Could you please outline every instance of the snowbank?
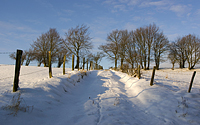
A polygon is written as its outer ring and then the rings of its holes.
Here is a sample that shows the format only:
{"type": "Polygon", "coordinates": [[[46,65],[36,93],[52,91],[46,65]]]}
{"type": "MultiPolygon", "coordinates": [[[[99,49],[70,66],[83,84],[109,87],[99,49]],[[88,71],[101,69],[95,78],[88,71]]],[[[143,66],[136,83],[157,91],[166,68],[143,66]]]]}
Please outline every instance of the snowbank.
{"type": "Polygon", "coordinates": [[[19,124],[43,124],[50,125],[59,124],[63,125],[67,124],[71,125],[78,124],[99,124],[97,125],[112,124],[118,125],[125,124],[167,124],[174,125],[178,124],[183,125],[192,124],[196,125],[200,124],[199,114],[200,116],[200,75],[198,69],[191,92],[192,93],[187,93],[190,81],[193,71],[185,69],[177,69],[173,71],[169,69],[163,69],[156,71],[154,86],[149,86],[152,70],[142,71],[142,75],[141,79],[134,78],[124,73],[110,70],[106,71],[102,70],[85,72],[75,71],[71,71],[71,69],[66,69],[66,74],[62,75],[62,69],[57,68],[53,68],[53,78],[50,79],[48,75],[48,68],[30,66],[28,67],[22,66],[19,85],[21,89],[15,93],[12,92],[12,88],[14,75],[14,66],[9,65],[0,65],[0,122],[2,125],[19,124]]]}

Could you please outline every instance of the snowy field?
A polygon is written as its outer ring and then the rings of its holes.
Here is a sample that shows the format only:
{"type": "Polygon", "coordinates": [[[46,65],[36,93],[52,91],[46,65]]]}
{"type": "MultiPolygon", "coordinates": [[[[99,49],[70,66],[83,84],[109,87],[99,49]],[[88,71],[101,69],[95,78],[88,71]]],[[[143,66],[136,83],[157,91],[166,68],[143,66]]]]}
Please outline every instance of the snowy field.
{"type": "Polygon", "coordinates": [[[48,68],[31,66],[27,67],[23,66],[21,68],[20,79],[19,84],[20,90],[15,93],[12,92],[14,73],[14,66],[10,65],[0,65],[0,124],[3,125],[19,124],[26,125],[102,125],[173,125],[186,125],[191,124],[196,125],[200,125],[200,71],[198,68],[196,74],[191,93],[187,93],[192,75],[194,70],[181,69],[177,69],[173,71],[170,69],[163,69],[156,71],[154,85],[150,86],[150,81],[152,70],[146,71],[142,71],[142,75],[141,79],[134,78],[124,73],[110,70],[90,71],[87,72],[71,71],[71,69],[66,69],[66,74],[62,76],[62,68],[53,68],[53,78],[50,79],[48,75],[48,68]]]}

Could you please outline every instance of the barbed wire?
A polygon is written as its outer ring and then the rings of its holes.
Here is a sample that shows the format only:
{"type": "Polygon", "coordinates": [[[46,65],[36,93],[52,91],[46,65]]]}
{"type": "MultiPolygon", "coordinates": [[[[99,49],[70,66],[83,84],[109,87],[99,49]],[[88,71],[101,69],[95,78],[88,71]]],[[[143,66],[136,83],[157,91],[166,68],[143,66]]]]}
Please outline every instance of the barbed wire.
{"type": "Polygon", "coordinates": [[[15,53],[17,52],[0,52],[0,54],[10,54],[15,53]]]}
{"type": "MultiPolygon", "coordinates": [[[[40,72],[44,71],[44,69],[40,70],[38,70],[33,72],[29,72],[24,74],[20,74],[20,76],[24,76],[29,75],[40,72]]],[[[11,76],[3,78],[0,78],[0,80],[6,80],[4,79],[14,78],[14,75],[11,76]]]]}

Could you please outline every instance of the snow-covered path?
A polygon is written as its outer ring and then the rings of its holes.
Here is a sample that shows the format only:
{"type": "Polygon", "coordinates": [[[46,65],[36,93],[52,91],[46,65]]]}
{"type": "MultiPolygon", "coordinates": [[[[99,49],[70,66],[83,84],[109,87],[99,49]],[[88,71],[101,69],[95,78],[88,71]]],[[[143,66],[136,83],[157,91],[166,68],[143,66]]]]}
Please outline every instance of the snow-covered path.
{"type": "Polygon", "coordinates": [[[114,73],[116,72],[108,71],[93,71],[89,76],[85,78],[83,83],[80,83],[79,87],[69,95],[67,95],[66,100],[68,100],[65,105],[66,107],[64,110],[66,119],[66,123],[71,124],[82,124],[95,125],[93,124],[102,125],[112,124],[115,125],[120,125],[124,124],[128,125],[155,124],[167,124],[163,121],[158,119],[157,117],[142,110],[131,101],[130,101],[132,97],[128,97],[128,93],[126,93],[127,89],[124,83],[119,81],[123,79],[114,73]]]}
{"type": "Polygon", "coordinates": [[[187,93],[188,83],[192,71],[184,71],[181,73],[179,71],[164,70],[156,71],[155,85],[151,86],[149,84],[151,75],[151,71],[144,71],[141,79],[134,78],[124,73],[111,70],[88,71],[82,80],[81,72],[68,69],[65,75],[62,75],[62,69],[54,68],[53,71],[53,78],[49,79],[48,76],[48,68],[40,67],[22,67],[22,73],[20,77],[20,90],[15,93],[12,92],[12,86],[13,76],[10,75],[14,70],[13,66],[2,66],[0,67],[2,75],[0,81],[0,124],[5,125],[17,124],[40,125],[111,125],[164,125],[185,125],[189,124],[198,125],[200,124],[199,118],[200,114],[199,102],[200,96],[199,92],[200,90],[200,85],[199,81],[200,75],[198,73],[191,93],[187,93]],[[15,113],[15,108],[10,108],[8,107],[17,104],[12,101],[15,96],[19,98],[20,104],[18,107],[19,109],[16,116],[10,113],[15,113]],[[5,111],[5,107],[9,108],[5,111]]]}

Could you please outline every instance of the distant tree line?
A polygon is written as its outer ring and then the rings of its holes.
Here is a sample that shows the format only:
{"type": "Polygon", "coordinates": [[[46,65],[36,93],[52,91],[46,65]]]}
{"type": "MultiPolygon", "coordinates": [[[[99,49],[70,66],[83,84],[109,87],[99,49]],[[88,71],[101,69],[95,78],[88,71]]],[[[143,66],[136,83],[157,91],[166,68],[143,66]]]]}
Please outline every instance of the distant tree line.
{"type": "Polygon", "coordinates": [[[120,60],[121,62],[120,68],[123,69],[124,62],[128,63],[133,68],[138,65],[142,65],[140,66],[145,70],[150,68],[150,63],[153,58],[156,65],[156,68],[159,69],[160,62],[162,61],[162,56],[167,49],[167,46],[169,42],[165,35],[164,37],[163,32],[159,30],[159,26],[158,28],[155,24],[151,24],[148,26],[138,28],[134,31],[127,32],[129,31],[125,30],[115,30],[108,34],[107,39],[107,43],[104,45],[102,45],[98,48],[101,50],[106,54],[108,58],[115,61],[115,70],[117,67],[117,61],[120,60]]]}
{"type": "MultiPolygon", "coordinates": [[[[104,45],[100,45],[98,49],[102,52],[92,53],[90,51],[93,47],[89,31],[89,27],[85,25],[79,25],[74,28],[70,28],[65,34],[65,38],[61,38],[59,34],[56,29],[50,28],[48,32],[41,34],[31,45],[30,49],[24,51],[22,58],[22,65],[25,60],[25,65],[28,66],[30,62],[34,60],[38,62],[38,66],[44,65],[44,67],[48,67],[48,63],[49,57],[48,51],[51,51],[51,55],[52,63],[57,63],[57,67],[59,67],[63,64],[64,60],[63,59],[65,54],[69,61],[73,53],[76,57],[76,68],[80,68],[79,64],[81,62],[80,58],[86,57],[88,61],[94,61],[95,65],[99,64],[103,57],[106,57],[114,62],[115,69],[119,68],[118,67],[118,61],[120,61],[120,69],[129,68],[134,68],[140,65],[142,69],[148,70],[150,67],[150,63],[154,62],[156,66],[156,69],[159,69],[160,63],[166,61],[165,56],[169,59],[172,64],[172,69],[174,69],[175,63],[178,63],[180,68],[185,68],[185,64],[187,61],[189,69],[193,69],[198,62],[199,64],[200,54],[200,39],[195,35],[190,34],[182,37],[177,38],[175,41],[171,42],[170,43],[168,39],[155,23],[147,25],[149,26],[140,27],[133,31],[123,30],[114,30],[107,35],[106,43],[104,45]]],[[[10,58],[15,59],[15,53],[9,54],[10,58]]]]}
{"type": "Polygon", "coordinates": [[[172,69],[174,69],[175,62],[176,63],[178,63],[180,68],[185,68],[185,64],[187,60],[188,66],[189,69],[193,69],[196,64],[199,63],[200,55],[200,42],[199,38],[195,35],[190,34],[181,38],[179,38],[175,41],[173,42],[169,42],[168,38],[164,35],[163,31],[160,30],[156,25],[157,24],[149,24],[148,26],[140,27],[133,31],[121,30],[114,30],[110,33],[107,35],[106,44],[100,46],[99,49],[103,51],[107,57],[115,62],[115,67],[113,68],[117,69],[118,60],[120,60],[120,69],[124,70],[123,69],[128,66],[129,67],[134,68],[140,65],[143,69],[147,70],[150,68],[150,64],[153,60],[156,66],[156,69],[159,69],[160,63],[166,61],[165,57],[168,57],[172,64],[172,69]],[[125,66],[124,64],[125,61],[125,66]]]}
{"type": "Polygon", "coordinates": [[[200,57],[200,39],[195,35],[190,34],[185,36],[177,38],[174,42],[171,42],[168,46],[169,53],[168,55],[168,59],[171,61],[172,65],[172,69],[174,69],[174,64],[177,63],[179,64],[179,68],[185,68],[185,64],[187,61],[188,65],[188,69],[192,69],[196,66],[195,65],[199,63],[200,57]]]}

